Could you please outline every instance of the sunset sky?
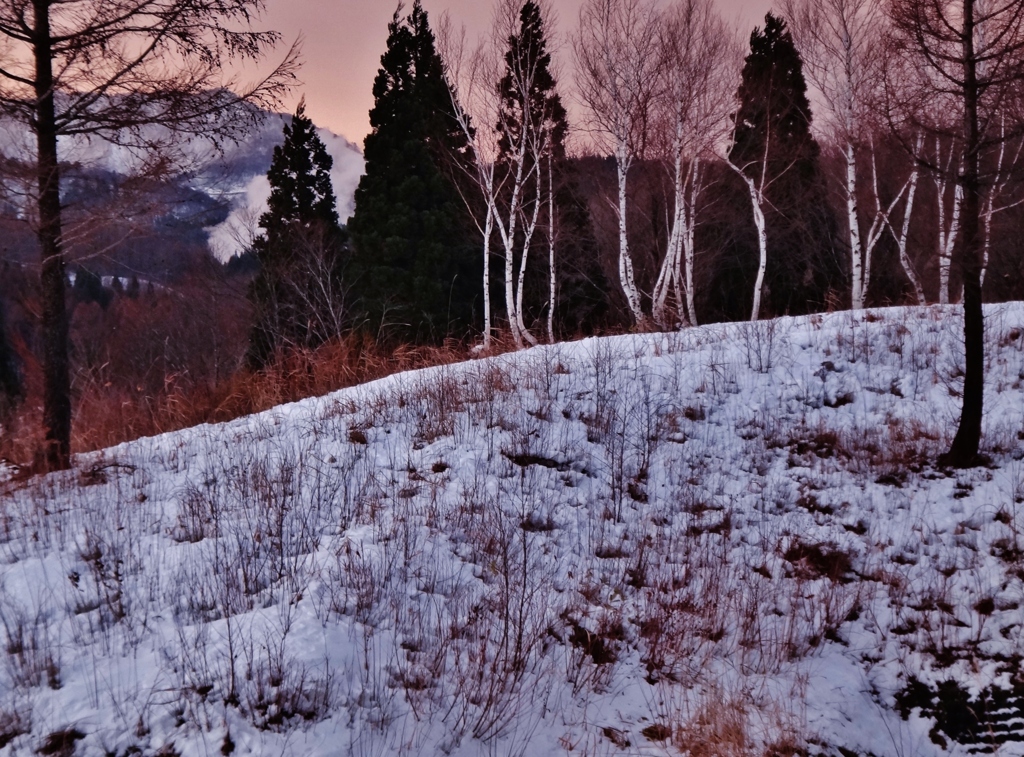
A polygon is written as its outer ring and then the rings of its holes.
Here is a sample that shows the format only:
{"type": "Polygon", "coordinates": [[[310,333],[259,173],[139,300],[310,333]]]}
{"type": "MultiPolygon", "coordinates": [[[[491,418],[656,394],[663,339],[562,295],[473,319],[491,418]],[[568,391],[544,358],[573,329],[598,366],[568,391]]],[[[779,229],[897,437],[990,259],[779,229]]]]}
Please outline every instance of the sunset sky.
{"type": "MultiPolygon", "coordinates": [[[[387,37],[387,27],[397,3],[390,0],[266,0],[268,10],[260,25],[281,31],[289,42],[302,34],[305,64],[301,73],[303,83],[296,91],[290,106],[303,94],[307,100],[307,110],[316,123],[344,136],[360,145],[369,128],[368,112],[372,104],[372,84],[387,37]]],[[[471,40],[486,31],[490,23],[491,3],[487,0],[422,0],[433,24],[445,10],[457,21],[466,24],[471,40]]],[[[723,16],[741,25],[745,33],[759,23],[771,5],[770,0],[718,0],[723,16]]],[[[558,16],[555,29],[563,38],[574,30],[582,0],[552,0],[558,16]]]]}

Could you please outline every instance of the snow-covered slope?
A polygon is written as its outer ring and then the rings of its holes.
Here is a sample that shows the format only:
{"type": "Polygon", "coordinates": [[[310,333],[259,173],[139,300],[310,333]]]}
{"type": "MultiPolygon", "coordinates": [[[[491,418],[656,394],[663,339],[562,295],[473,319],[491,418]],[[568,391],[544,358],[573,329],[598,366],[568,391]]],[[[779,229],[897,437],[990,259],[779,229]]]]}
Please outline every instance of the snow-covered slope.
{"type": "Polygon", "coordinates": [[[10,487],[0,520],[0,738],[9,754],[74,744],[75,754],[544,755],[683,754],[957,755],[1001,737],[1003,754],[1023,754],[1020,663],[1024,642],[1024,463],[1024,305],[990,306],[985,444],[992,466],[950,475],[931,466],[954,430],[961,376],[957,309],[894,309],[582,341],[398,376],[223,425],[145,439],[81,460],[74,472],[10,487]]]}

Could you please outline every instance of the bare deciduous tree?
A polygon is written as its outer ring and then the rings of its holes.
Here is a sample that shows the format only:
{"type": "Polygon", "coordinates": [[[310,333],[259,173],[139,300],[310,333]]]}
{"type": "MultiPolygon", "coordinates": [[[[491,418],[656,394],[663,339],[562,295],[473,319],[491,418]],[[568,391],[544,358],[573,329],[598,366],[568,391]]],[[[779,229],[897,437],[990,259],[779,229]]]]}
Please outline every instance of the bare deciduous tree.
{"type": "MultiPolygon", "coordinates": [[[[1007,140],[1019,136],[1019,129],[1005,130],[1006,114],[1016,106],[1024,76],[1024,0],[892,0],[890,7],[893,25],[888,52],[902,78],[913,77],[909,82],[886,76],[887,113],[897,135],[919,130],[957,149],[957,186],[962,195],[960,226],[964,316],[965,370],[962,410],[958,429],[950,449],[940,462],[957,468],[978,465],[984,394],[984,319],[981,288],[984,248],[982,236],[982,198],[987,187],[993,186],[993,176],[983,159],[1007,140]]],[[[933,171],[942,170],[935,160],[919,154],[914,157],[933,171]]]]}
{"type": "Polygon", "coordinates": [[[668,296],[673,295],[677,310],[677,323],[697,324],[694,296],[695,235],[698,203],[706,186],[705,163],[728,134],[730,109],[733,105],[733,87],[739,68],[739,48],[733,35],[719,16],[710,0],[680,0],[664,12],[661,38],[664,81],[657,102],[660,145],[672,187],[672,204],[668,221],[667,249],[652,295],[652,318],[662,328],[669,327],[668,296]]]}
{"type": "Polygon", "coordinates": [[[652,0],[588,0],[580,10],[579,29],[573,44],[579,93],[589,113],[591,132],[597,145],[616,156],[618,195],[616,208],[619,230],[619,249],[618,264],[620,280],[632,317],[638,325],[646,322],[640,292],[635,280],[627,233],[627,184],[629,172],[636,160],[646,156],[655,101],[661,81],[662,50],[659,41],[660,16],[652,0]]]}
{"type": "Polygon", "coordinates": [[[215,140],[232,139],[241,135],[257,112],[247,104],[275,105],[294,78],[298,52],[295,47],[268,76],[248,86],[224,74],[224,65],[234,61],[259,61],[279,40],[277,33],[252,30],[251,24],[262,8],[262,0],[4,0],[0,5],[0,36],[6,48],[0,72],[0,114],[28,126],[36,138],[38,237],[41,249],[41,280],[43,297],[45,462],[51,467],[66,467],[70,461],[71,400],[68,361],[68,321],[65,302],[65,264],[60,187],[59,137],[91,134],[141,151],[199,133],[215,140]]]}
{"type": "MultiPolygon", "coordinates": [[[[523,39],[522,15],[527,4],[522,0],[498,0],[491,36],[471,53],[465,51],[464,34],[455,34],[446,18],[442,23],[440,45],[445,62],[455,117],[472,147],[472,162],[461,167],[479,197],[462,196],[484,241],[484,269],[485,349],[491,343],[491,315],[489,262],[492,236],[497,233],[504,255],[504,283],[506,311],[513,339],[518,347],[539,342],[526,323],[524,301],[529,256],[547,205],[550,290],[548,309],[548,333],[553,340],[554,278],[554,206],[551,161],[556,140],[558,96],[548,91],[546,52],[536,39],[523,39]]],[[[534,1],[532,10],[549,19],[550,7],[534,1]]]]}
{"type": "Polygon", "coordinates": [[[490,267],[491,248],[497,216],[497,199],[501,189],[496,170],[499,135],[492,125],[497,123],[499,108],[498,92],[493,85],[498,69],[493,52],[488,45],[482,44],[467,52],[465,29],[455,31],[448,15],[441,18],[438,34],[438,49],[446,67],[446,79],[455,117],[471,148],[471,161],[449,161],[468,179],[469,188],[459,179],[454,183],[482,240],[483,270],[483,350],[490,349],[493,332],[490,267]]]}
{"type": "MultiPolygon", "coordinates": [[[[883,217],[886,225],[897,242],[898,252],[901,265],[914,291],[916,304],[924,305],[926,301],[922,284],[909,253],[908,246],[910,228],[920,174],[920,164],[915,158],[911,162],[911,171],[909,177],[888,207],[883,211],[878,188],[877,169],[874,153],[872,153],[873,192],[875,199],[877,216],[883,217]],[[895,229],[892,218],[893,210],[903,195],[905,196],[902,224],[898,235],[895,229]]],[[[914,154],[920,154],[923,147],[923,136],[919,133],[915,141],[914,154]]]]}
{"type": "Polygon", "coordinates": [[[783,9],[802,54],[808,78],[817,90],[824,106],[827,127],[842,152],[846,170],[842,189],[847,213],[847,227],[851,272],[851,299],[853,309],[863,309],[870,280],[872,254],[884,228],[884,220],[876,213],[866,236],[861,232],[862,214],[858,206],[858,156],[865,148],[872,149],[873,143],[867,138],[872,127],[872,106],[877,99],[881,43],[883,39],[885,18],[879,0],[784,0],[783,9]]]}

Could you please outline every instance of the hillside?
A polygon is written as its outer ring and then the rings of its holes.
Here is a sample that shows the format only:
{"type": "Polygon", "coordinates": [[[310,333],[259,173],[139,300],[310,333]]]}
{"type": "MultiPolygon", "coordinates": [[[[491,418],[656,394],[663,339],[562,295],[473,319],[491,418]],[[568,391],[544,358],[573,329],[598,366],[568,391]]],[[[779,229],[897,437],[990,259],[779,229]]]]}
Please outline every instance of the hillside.
{"type": "Polygon", "coordinates": [[[942,755],[992,751],[1024,755],[1024,534],[1024,303],[990,306],[985,445],[990,467],[949,474],[931,465],[955,430],[960,382],[961,322],[956,308],[890,309],[698,328],[675,333],[593,339],[405,374],[226,424],[145,439],[78,459],[76,471],[6,486],[0,533],[0,741],[3,754],[45,754],[562,755],[942,755]]]}

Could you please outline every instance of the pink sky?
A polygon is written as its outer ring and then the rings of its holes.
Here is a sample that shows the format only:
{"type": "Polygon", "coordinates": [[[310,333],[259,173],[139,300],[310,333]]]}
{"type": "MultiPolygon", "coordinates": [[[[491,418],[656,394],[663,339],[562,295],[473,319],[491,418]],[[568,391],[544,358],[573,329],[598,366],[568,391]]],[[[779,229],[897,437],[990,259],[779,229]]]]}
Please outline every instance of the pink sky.
{"type": "MultiPolygon", "coordinates": [[[[328,128],[359,144],[369,129],[368,112],[373,103],[372,85],[387,38],[387,27],[397,3],[390,0],[266,0],[267,10],[261,26],[281,31],[289,42],[301,34],[304,38],[303,48],[305,63],[301,73],[303,84],[298,88],[290,106],[304,93],[307,101],[307,111],[317,124],[328,128]]],[[[422,0],[433,24],[445,10],[458,22],[464,23],[472,39],[488,30],[492,4],[487,0],[422,0]]],[[[770,0],[718,0],[722,12],[729,19],[735,19],[744,27],[744,35],[757,24],[771,5],[770,0]]],[[[551,0],[558,16],[556,27],[558,34],[565,36],[573,31],[582,0],[551,0]]]]}

